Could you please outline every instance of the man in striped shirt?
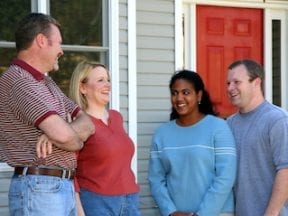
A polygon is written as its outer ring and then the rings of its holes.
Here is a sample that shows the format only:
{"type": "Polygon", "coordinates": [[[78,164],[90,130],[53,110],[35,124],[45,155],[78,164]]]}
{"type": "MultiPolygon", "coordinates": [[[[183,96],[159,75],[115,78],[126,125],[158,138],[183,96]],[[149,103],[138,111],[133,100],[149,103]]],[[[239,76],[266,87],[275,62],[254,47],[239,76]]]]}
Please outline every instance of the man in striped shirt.
{"type": "Polygon", "coordinates": [[[76,215],[73,181],[76,164],[75,151],[81,149],[85,140],[94,132],[94,127],[88,116],[72,101],[64,94],[50,77],[46,75],[49,71],[58,70],[58,58],[64,54],[61,46],[62,40],[59,23],[50,16],[38,13],[31,13],[20,22],[15,33],[17,56],[0,79],[0,160],[16,168],[11,181],[9,193],[9,201],[10,215],[42,215],[64,215],[76,215]],[[71,116],[74,122],[68,121],[67,116],[71,116]]]}

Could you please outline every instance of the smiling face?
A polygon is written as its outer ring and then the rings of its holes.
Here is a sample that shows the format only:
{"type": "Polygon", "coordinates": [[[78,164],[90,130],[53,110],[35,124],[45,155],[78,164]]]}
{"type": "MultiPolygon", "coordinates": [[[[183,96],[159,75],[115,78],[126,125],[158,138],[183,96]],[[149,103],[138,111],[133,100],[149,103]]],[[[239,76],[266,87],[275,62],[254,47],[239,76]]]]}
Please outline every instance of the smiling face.
{"type": "Polygon", "coordinates": [[[237,107],[240,111],[241,112],[245,112],[249,111],[254,108],[254,98],[261,92],[261,88],[260,84],[261,82],[259,78],[257,78],[253,80],[249,77],[246,67],[243,65],[239,65],[228,71],[227,82],[227,91],[229,99],[233,105],[237,107]]]}
{"type": "Polygon", "coordinates": [[[196,92],[194,87],[191,83],[184,79],[179,79],[175,81],[171,87],[171,102],[173,107],[179,115],[180,117],[193,115],[193,114],[197,113],[198,115],[199,111],[198,102],[201,101],[202,93],[202,91],[196,92]]]}
{"type": "Polygon", "coordinates": [[[81,93],[84,94],[87,100],[88,104],[96,104],[102,106],[104,106],[109,102],[111,89],[110,78],[108,73],[106,69],[100,66],[96,66],[98,67],[93,68],[87,78],[86,82],[81,84],[80,89],[81,93]]]}

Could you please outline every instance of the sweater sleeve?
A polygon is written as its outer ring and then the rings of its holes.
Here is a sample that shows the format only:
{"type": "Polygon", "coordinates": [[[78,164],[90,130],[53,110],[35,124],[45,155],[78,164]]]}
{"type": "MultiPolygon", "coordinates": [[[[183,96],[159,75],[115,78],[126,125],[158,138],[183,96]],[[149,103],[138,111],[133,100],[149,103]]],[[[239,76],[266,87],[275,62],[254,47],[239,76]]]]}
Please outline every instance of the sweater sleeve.
{"type": "Polygon", "coordinates": [[[219,125],[215,131],[214,136],[215,158],[215,176],[208,190],[203,199],[197,212],[198,216],[219,215],[226,201],[231,193],[234,183],[236,175],[236,154],[235,143],[233,135],[226,122],[222,121],[223,124],[219,125]]]}
{"type": "Polygon", "coordinates": [[[176,207],[170,197],[168,191],[166,181],[166,172],[163,166],[159,156],[160,151],[157,146],[157,134],[155,134],[152,140],[151,148],[150,153],[149,165],[148,178],[152,195],[158,206],[162,215],[167,216],[176,211],[176,207]]]}

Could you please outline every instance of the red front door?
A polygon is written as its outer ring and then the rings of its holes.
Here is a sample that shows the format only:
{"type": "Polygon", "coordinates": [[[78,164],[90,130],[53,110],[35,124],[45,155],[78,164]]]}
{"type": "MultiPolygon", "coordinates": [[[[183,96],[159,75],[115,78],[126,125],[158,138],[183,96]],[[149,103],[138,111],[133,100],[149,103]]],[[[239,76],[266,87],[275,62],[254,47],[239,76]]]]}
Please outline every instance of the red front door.
{"type": "Polygon", "coordinates": [[[236,8],[228,7],[202,6],[197,6],[197,71],[202,77],[218,112],[222,117],[226,117],[236,111],[234,107],[230,103],[227,97],[226,88],[226,81],[227,67],[235,60],[245,58],[253,59],[262,64],[263,60],[263,11],[259,9],[236,8]]]}

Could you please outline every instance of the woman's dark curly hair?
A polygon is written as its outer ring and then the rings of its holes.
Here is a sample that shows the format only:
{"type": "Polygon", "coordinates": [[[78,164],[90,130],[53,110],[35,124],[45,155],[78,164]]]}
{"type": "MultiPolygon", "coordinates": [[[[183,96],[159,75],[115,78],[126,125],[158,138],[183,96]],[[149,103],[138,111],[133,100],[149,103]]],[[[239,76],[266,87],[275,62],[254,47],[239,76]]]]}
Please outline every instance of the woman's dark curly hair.
{"type": "MultiPolygon", "coordinates": [[[[169,87],[171,93],[172,87],[177,80],[182,79],[188,81],[194,88],[197,94],[200,91],[202,91],[202,97],[199,105],[199,111],[204,114],[206,114],[217,115],[215,111],[214,112],[213,104],[210,98],[209,94],[205,88],[203,81],[199,74],[193,71],[187,70],[182,70],[175,72],[170,81],[169,87]]],[[[176,110],[172,107],[172,110],[170,116],[170,120],[176,119],[180,117],[176,110]]]]}

